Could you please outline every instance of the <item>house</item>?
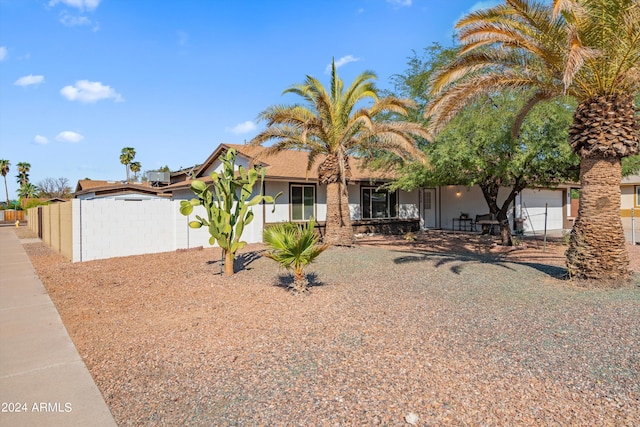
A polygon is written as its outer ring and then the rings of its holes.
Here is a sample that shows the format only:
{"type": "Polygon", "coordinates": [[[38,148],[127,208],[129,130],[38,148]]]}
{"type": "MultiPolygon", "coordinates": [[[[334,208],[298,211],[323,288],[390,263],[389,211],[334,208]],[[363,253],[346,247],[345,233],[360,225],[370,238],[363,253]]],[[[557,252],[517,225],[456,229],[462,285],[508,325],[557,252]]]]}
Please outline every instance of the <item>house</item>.
{"type": "Polygon", "coordinates": [[[626,218],[630,218],[633,212],[634,216],[638,216],[640,213],[640,175],[628,175],[630,176],[623,177],[621,183],[621,217],[626,218]]]}
{"type": "MultiPolygon", "coordinates": [[[[56,203],[29,209],[29,226],[49,246],[74,262],[150,253],[164,252],[209,246],[210,236],[207,227],[193,229],[188,226],[194,215],[206,216],[203,206],[196,206],[193,213],[185,218],[180,212],[180,202],[195,197],[190,187],[193,178],[210,182],[210,173],[221,168],[220,155],[230,148],[238,150],[236,164],[246,167],[260,166],[264,168],[265,176],[262,192],[267,195],[283,194],[276,201],[275,210],[268,204],[253,206],[254,220],[244,228],[242,239],[249,243],[261,242],[264,228],[270,224],[286,221],[303,222],[313,217],[318,221],[322,234],[326,215],[326,186],[318,182],[317,167],[323,159],[319,157],[308,171],[308,153],[291,150],[267,157],[264,148],[241,145],[222,144],[201,164],[170,176],[170,182],[163,176],[161,185],[85,180],[79,181],[73,199],[64,203],[56,203]]],[[[351,176],[348,184],[349,204],[354,232],[400,233],[408,230],[429,229],[451,229],[462,213],[467,213],[470,218],[489,212],[479,187],[445,186],[407,191],[390,191],[379,188],[394,177],[389,171],[372,172],[365,169],[358,158],[350,158],[351,176]]],[[[570,222],[570,186],[551,189],[526,189],[519,195],[510,212],[510,220],[523,218],[525,231],[540,233],[544,230],[561,230],[570,222]]],[[[508,191],[504,189],[500,194],[503,201],[508,191]]]]}
{"type": "MultiPolygon", "coordinates": [[[[445,186],[408,191],[389,191],[378,187],[394,178],[389,172],[367,170],[360,159],[350,157],[351,177],[348,183],[349,205],[355,233],[367,232],[394,233],[422,229],[453,229],[455,220],[464,212],[471,218],[489,212],[479,187],[445,186]]],[[[174,200],[190,199],[194,197],[190,187],[191,178],[208,182],[210,173],[221,168],[219,156],[231,147],[238,151],[236,164],[244,167],[263,166],[265,171],[264,195],[274,195],[282,191],[282,196],[276,200],[275,212],[265,208],[261,215],[264,227],[270,224],[285,221],[305,221],[312,217],[316,218],[322,231],[326,215],[326,187],[318,182],[317,168],[324,158],[318,158],[309,170],[307,152],[289,150],[266,157],[264,147],[230,144],[221,144],[204,162],[194,169],[191,176],[183,174],[184,180],[167,186],[164,190],[171,193],[174,200]]],[[[561,186],[553,189],[526,189],[518,195],[510,216],[511,222],[515,218],[523,218],[524,231],[560,230],[571,226],[570,186],[561,186]]],[[[502,201],[507,196],[508,190],[501,191],[502,201]]]]}
{"type": "Polygon", "coordinates": [[[105,198],[109,199],[124,200],[143,200],[159,198],[170,198],[170,194],[163,193],[163,188],[152,187],[150,183],[146,182],[140,183],[130,183],[118,181],[90,180],[79,180],[76,186],[75,192],[73,194],[75,198],[84,200],[101,199],[105,198]]]}

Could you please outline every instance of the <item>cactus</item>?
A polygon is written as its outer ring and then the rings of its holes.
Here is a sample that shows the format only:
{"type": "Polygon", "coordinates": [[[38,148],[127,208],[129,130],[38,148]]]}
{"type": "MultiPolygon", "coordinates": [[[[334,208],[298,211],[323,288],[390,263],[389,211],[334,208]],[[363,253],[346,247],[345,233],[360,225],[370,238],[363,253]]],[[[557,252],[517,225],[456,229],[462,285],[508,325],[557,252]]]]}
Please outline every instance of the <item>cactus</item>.
{"type": "Polygon", "coordinates": [[[223,167],[222,173],[211,172],[212,183],[210,187],[201,180],[193,180],[191,187],[197,198],[181,201],[180,206],[180,213],[186,216],[191,214],[195,206],[203,205],[206,210],[207,219],[196,215],[196,220],[189,222],[189,227],[193,228],[208,227],[210,235],[209,243],[213,245],[217,242],[224,252],[224,275],[229,276],[234,274],[234,261],[236,252],[246,245],[246,241],[240,241],[245,226],[253,220],[254,216],[251,208],[262,202],[273,203],[275,211],[275,201],[282,193],[272,196],[262,196],[262,184],[264,180],[264,170],[259,171],[254,168],[246,169],[241,166],[235,171],[235,161],[237,153],[235,149],[230,149],[220,157],[223,167]],[[260,194],[251,197],[254,186],[260,178],[260,194]]]}

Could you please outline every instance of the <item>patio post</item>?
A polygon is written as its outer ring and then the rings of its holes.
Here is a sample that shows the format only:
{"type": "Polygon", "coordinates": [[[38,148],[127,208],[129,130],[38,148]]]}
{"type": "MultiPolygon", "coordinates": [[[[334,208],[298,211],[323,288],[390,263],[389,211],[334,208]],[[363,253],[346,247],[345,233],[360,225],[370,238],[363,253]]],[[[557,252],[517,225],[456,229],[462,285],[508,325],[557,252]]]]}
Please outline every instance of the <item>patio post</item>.
{"type": "Polygon", "coordinates": [[[632,207],[631,210],[631,226],[632,244],[635,245],[636,245],[635,226],[635,220],[634,211],[634,207],[632,207]]]}

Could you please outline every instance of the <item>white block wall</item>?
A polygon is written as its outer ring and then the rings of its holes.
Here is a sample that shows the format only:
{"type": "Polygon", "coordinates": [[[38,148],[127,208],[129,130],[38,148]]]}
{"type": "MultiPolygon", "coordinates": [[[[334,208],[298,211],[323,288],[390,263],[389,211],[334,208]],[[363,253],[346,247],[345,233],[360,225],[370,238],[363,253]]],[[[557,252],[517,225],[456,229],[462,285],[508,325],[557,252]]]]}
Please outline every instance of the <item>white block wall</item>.
{"type": "MultiPolygon", "coordinates": [[[[180,201],[161,200],[125,201],[109,199],[83,200],[73,199],[73,262],[85,261],[123,256],[173,251],[201,246],[210,247],[209,241],[210,235],[207,228],[193,229],[187,226],[189,222],[196,219],[196,214],[206,218],[206,212],[203,207],[197,207],[191,215],[187,217],[179,213],[180,201]]],[[[244,230],[241,240],[251,243],[261,242],[263,220],[262,205],[253,207],[254,219],[244,230]]]]}

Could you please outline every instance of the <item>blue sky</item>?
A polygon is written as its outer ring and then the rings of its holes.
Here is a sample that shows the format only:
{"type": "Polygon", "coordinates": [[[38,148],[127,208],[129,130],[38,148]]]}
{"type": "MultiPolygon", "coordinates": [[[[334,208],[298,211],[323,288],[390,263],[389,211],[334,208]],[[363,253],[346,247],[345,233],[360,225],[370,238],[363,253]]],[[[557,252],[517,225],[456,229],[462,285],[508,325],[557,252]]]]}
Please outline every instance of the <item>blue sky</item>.
{"type": "Polygon", "coordinates": [[[492,5],[497,1],[457,0],[178,0],[0,0],[0,158],[11,161],[11,169],[7,178],[10,199],[16,197],[17,162],[31,163],[30,181],[35,184],[47,178],[67,177],[73,189],[78,179],[125,180],[125,167],[118,162],[122,147],[134,147],[143,171],[167,165],[173,170],[203,161],[221,142],[242,143],[251,139],[263,126],[255,117],[269,105],[294,103],[298,100],[294,95],[281,96],[284,89],[311,75],[328,84],[327,68],[333,56],[339,65],[338,74],[347,84],[363,70],[375,71],[379,88],[391,89],[390,76],[405,71],[408,57],[435,42],[451,45],[454,22],[472,9],[492,5]]]}

